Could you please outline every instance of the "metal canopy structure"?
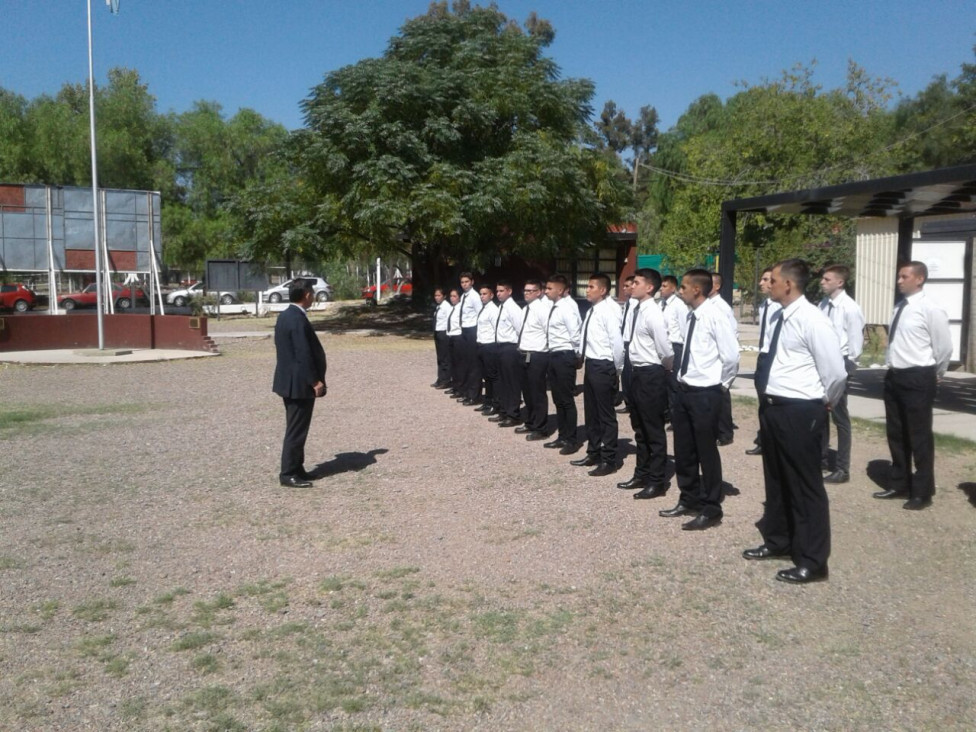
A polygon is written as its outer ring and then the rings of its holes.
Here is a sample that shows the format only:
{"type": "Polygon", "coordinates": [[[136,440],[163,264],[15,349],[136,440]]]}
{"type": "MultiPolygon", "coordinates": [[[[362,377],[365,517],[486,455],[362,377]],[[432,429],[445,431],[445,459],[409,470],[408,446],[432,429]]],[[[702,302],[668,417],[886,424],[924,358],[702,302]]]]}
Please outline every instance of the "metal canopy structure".
{"type": "Polygon", "coordinates": [[[853,218],[874,217],[894,218],[898,220],[898,257],[904,261],[910,260],[915,218],[938,215],[976,213],[976,165],[965,165],[897,176],[726,201],[722,204],[719,271],[723,278],[722,296],[730,301],[733,281],[737,213],[742,212],[762,213],[768,215],[828,215],[853,218]]]}

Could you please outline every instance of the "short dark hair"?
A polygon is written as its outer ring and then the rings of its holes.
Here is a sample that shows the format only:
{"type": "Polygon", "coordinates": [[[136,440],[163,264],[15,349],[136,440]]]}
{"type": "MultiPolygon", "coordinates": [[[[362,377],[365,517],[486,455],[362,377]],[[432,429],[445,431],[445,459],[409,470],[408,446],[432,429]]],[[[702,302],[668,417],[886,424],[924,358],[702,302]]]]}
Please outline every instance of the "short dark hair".
{"type": "Polygon", "coordinates": [[[707,297],[711,293],[712,287],[712,274],[706,270],[702,269],[691,269],[686,272],[684,277],[689,278],[693,284],[700,288],[703,296],[707,297]]]}
{"type": "Polygon", "coordinates": [[[299,303],[304,299],[307,292],[314,292],[312,280],[301,278],[295,278],[289,286],[289,301],[292,303],[299,303]]]}
{"type": "Polygon", "coordinates": [[[496,289],[499,287],[505,288],[510,290],[514,289],[511,281],[506,279],[500,279],[496,284],[496,289]]]}
{"type": "Polygon", "coordinates": [[[568,287],[568,279],[563,275],[558,273],[554,273],[547,278],[547,283],[554,283],[562,285],[564,288],[568,287]]]}
{"type": "Polygon", "coordinates": [[[673,275],[663,275],[662,278],[662,283],[671,283],[676,289],[678,286],[678,282],[677,278],[673,275]]]}
{"type": "Polygon", "coordinates": [[[455,287],[451,287],[449,291],[449,294],[454,294],[458,296],[459,298],[461,293],[460,288],[455,287]]]}
{"type": "Polygon", "coordinates": [[[650,268],[641,268],[635,271],[635,276],[639,276],[646,281],[654,285],[654,291],[656,292],[661,288],[662,278],[660,274],[657,270],[650,268]]]}
{"type": "Polygon", "coordinates": [[[804,260],[797,258],[791,258],[779,262],[776,266],[780,268],[781,276],[793,282],[799,291],[803,292],[810,280],[811,276],[809,265],[804,260]]]}
{"type": "Polygon", "coordinates": [[[529,279],[525,281],[525,286],[531,286],[536,288],[541,291],[544,290],[544,284],[541,280],[537,279],[529,279]]]}
{"type": "Polygon", "coordinates": [[[826,267],[823,271],[824,275],[829,272],[836,274],[839,278],[843,280],[845,285],[847,284],[850,278],[850,269],[844,265],[837,264],[826,267]]]}
{"type": "Polygon", "coordinates": [[[771,273],[774,267],[772,266],[768,266],[762,270],[761,274],[771,273]]]}
{"type": "Polygon", "coordinates": [[[611,281],[609,276],[605,274],[601,273],[594,273],[589,276],[588,281],[597,281],[604,288],[607,293],[609,293],[611,285],[611,281]]]}
{"type": "Polygon", "coordinates": [[[923,282],[927,280],[929,275],[927,265],[923,262],[915,260],[899,264],[898,269],[899,270],[906,267],[910,267],[916,276],[920,276],[923,278],[923,282]]]}
{"type": "Polygon", "coordinates": [[[465,278],[469,279],[473,281],[474,277],[472,273],[468,271],[463,271],[465,272],[461,272],[459,276],[459,280],[465,278]]]}
{"type": "Polygon", "coordinates": [[[494,288],[491,284],[483,283],[478,286],[479,293],[480,291],[481,290],[486,289],[494,293],[494,288]]]}
{"type": "Polygon", "coordinates": [[[443,287],[439,286],[434,288],[433,293],[435,295],[439,292],[442,296],[446,296],[446,293],[443,287]]]}
{"type": "Polygon", "coordinates": [[[635,278],[635,274],[627,275],[624,279],[624,282],[633,282],[635,278]]]}

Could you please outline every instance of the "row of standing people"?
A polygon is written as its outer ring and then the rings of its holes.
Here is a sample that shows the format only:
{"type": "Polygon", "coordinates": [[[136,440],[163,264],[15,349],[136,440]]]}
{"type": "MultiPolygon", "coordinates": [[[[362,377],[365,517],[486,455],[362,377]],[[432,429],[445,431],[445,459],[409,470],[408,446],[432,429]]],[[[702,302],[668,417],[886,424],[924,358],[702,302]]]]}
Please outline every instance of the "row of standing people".
{"type": "MultiPolygon", "coordinates": [[[[590,309],[583,321],[562,276],[525,285],[526,309],[511,301],[511,284],[501,282],[494,290],[481,288],[474,343],[487,391],[478,409],[502,426],[515,428],[530,440],[547,439],[548,402],[545,392],[547,378],[556,404],[559,436],[545,445],[568,455],[576,452],[575,366],[582,369],[587,453],[572,464],[591,468],[590,476],[608,475],[618,470],[615,398],[619,377],[626,367],[625,391],[638,453],[634,475],[617,487],[636,490],[634,498],[655,498],[668,492],[665,423],[669,414],[674,434],[675,475],[680,493],[677,506],[658,512],[665,517],[691,516],[682,529],[704,530],[722,521],[723,476],[719,446],[732,440],[729,389],[739,367],[736,324],[725,301],[715,296],[720,282],[704,270],[689,270],[680,281],[643,268],[634,277],[631,294],[623,310],[609,297],[609,278],[594,274],[587,286],[590,309]],[[525,395],[526,422],[521,422],[518,393],[525,395]]],[[[863,315],[843,289],[850,274],[844,267],[827,268],[820,284],[826,296],[818,308],[803,295],[812,274],[804,261],[791,258],[764,272],[763,289],[770,296],[761,313],[760,353],[755,379],[759,399],[760,435],[751,454],[762,454],[766,497],[759,526],[763,544],[742,554],[752,561],[788,555],[795,565],[776,574],[781,581],[803,583],[826,578],[830,543],[829,511],[823,473],[831,414],[838,429],[838,466],[826,476],[826,482],[847,482],[850,468],[850,422],[846,407],[847,384],[863,345],[863,315]]],[[[927,273],[922,263],[911,262],[898,270],[898,289],[904,297],[890,324],[885,399],[892,466],[888,489],[874,494],[877,499],[907,497],[906,509],[926,508],[934,492],[931,409],[937,379],[944,374],[951,351],[946,313],[921,293],[927,273]]],[[[463,348],[463,314],[456,315],[474,281],[468,274],[447,305],[439,304],[437,318],[444,318],[445,337],[438,335],[438,358],[463,348]]],[[[477,404],[480,396],[460,370],[454,371],[452,392],[462,403],[477,404]]],[[[449,386],[439,370],[438,387],[449,386]]]]}

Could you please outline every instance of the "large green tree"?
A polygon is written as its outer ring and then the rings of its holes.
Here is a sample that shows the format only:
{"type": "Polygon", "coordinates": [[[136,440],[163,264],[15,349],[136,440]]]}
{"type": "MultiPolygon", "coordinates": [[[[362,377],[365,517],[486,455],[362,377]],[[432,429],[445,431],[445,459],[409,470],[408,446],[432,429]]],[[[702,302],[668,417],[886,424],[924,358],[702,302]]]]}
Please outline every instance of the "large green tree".
{"type": "Polygon", "coordinates": [[[560,78],[558,66],[543,53],[554,37],[551,25],[533,15],[523,27],[506,18],[496,7],[471,7],[468,2],[433,3],[425,15],[407,21],[381,58],[368,59],[330,73],[303,104],[308,129],[297,134],[306,178],[319,195],[316,224],[329,239],[350,252],[367,250],[377,253],[401,249],[412,255],[416,288],[421,289],[450,265],[476,268],[503,254],[544,255],[604,237],[608,223],[617,219],[624,193],[614,177],[614,164],[598,151],[582,144],[591,110],[592,84],[586,80],[560,78]]]}

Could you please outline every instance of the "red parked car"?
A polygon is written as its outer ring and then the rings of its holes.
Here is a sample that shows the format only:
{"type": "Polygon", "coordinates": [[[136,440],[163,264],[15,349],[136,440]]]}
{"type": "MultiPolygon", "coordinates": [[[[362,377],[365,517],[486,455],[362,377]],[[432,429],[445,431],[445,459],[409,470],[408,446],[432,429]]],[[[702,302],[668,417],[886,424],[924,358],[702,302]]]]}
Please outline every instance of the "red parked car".
{"type": "Polygon", "coordinates": [[[31,309],[36,305],[40,304],[40,297],[32,290],[20,283],[7,284],[0,285],[0,308],[14,310],[18,312],[25,312],[31,309]]]}
{"type": "MultiPolygon", "coordinates": [[[[97,300],[96,285],[93,283],[84,288],[81,292],[58,295],[58,305],[67,311],[71,311],[77,307],[92,307],[96,305],[97,300]]],[[[132,287],[124,288],[119,284],[112,283],[112,295],[116,308],[122,310],[131,308],[133,304],[133,297],[137,303],[148,305],[148,298],[141,289],[135,289],[134,296],[132,287]]]]}
{"type": "MultiPolygon", "coordinates": [[[[404,278],[391,281],[383,282],[381,286],[381,298],[387,298],[391,296],[412,296],[412,282],[411,278],[404,278]]],[[[362,288],[362,295],[365,300],[370,301],[375,301],[376,297],[376,285],[362,288]]]]}

